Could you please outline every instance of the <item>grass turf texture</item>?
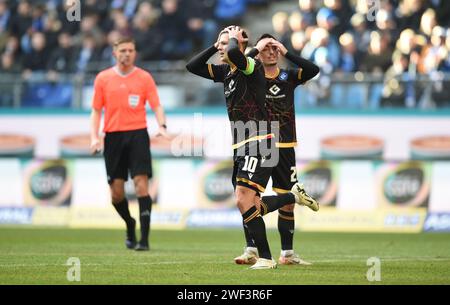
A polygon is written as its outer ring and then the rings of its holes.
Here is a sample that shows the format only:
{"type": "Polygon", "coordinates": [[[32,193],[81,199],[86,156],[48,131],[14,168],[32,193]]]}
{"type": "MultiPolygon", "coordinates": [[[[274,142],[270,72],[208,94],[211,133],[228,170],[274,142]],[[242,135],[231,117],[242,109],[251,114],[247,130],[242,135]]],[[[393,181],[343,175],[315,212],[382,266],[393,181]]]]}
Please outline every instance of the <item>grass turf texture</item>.
{"type": "MultiPolygon", "coordinates": [[[[249,270],[247,265],[234,265],[233,258],[242,253],[244,242],[241,230],[201,230],[167,231],[152,230],[151,235],[151,249],[148,253],[124,249],[124,230],[80,230],[61,228],[32,228],[0,227],[0,284],[234,284],[287,284],[291,285],[304,284],[450,284],[450,234],[435,234],[429,233],[413,234],[335,233],[316,233],[296,232],[294,246],[303,259],[312,262],[313,266],[280,266],[275,270],[249,270]],[[381,282],[368,282],[366,275],[369,268],[366,264],[368,257],[378,257],[381,261],[381,282]],[[81,262],[81,282],[68,282],[66,276],[69,266],[65,264],[69,257],[78,257],[81,262]]],[[[268,234],[273,256],[278,259],[280,248],[279,236],[277,230],[270,230],[268,234]]]]}

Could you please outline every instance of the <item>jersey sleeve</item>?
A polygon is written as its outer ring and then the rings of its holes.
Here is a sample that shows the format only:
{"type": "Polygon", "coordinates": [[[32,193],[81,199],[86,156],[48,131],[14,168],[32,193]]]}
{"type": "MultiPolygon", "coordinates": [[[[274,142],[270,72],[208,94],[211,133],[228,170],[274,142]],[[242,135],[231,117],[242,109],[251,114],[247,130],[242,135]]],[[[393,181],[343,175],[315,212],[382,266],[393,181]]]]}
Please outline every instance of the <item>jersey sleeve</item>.
{"type": "Polygon", "coordinates": [[[288,72],[289,76],[288,77],[288,81],[294,84],[294,86],[297,86],[302,84],[306,82],[303,78],[302,76],[303,72],[303,70],[302,68],[299,68],[295,69],[289,69],[288,72]]]}
{"type": "Polygon", "coordinates": [[[213,80],[215,82],[224,82],[227,71],[227,66],[229,65],[220,65],[208,64],[208,72],[209,78],[213,80]]]}
{"type": "Polygon", "coordinates": [[[147,93],[146,98],[151,108],[153,109],[157,108],[160,104],[160,101],[157,89],[157,87],[152,76],[149,74],[148,73],[147,88],[147,93]]]}
{"type": "Polygon", "coordinates": [[[246,75],[250,75],[254,72],[255,66],[255,60],[251,57],[249,57],[245,55],[240,51],[237,39],[233,38],[232,37],[229,41],[229,45],[227,49],[227,54],[230,61],[241,71],[246,75]]]}
{"type": "Polygon", "coordinates": [[[293,70],[293,72],[290,72],[290,76],[293,76],[289,79],[296,85],[300,85],[305,83],[317,75],[320,71],[319,67],[312,62],[305,59],[289,52],[286,54],[286,58],[296,65],[298,68],[293,70]]]}
{"type": "Polygon", "coordinates": [[[245,75],[249,75],[253,73],[255,69],[255,60],[251,57],[246,57],[247,63],[245,70],[241,70],[245,75]]]}
{"type": "Polygon", "coordinates": [[[259,54],[259,50],[257,48],[253,48],[245,55],[248,57],[254,58],[259,54]]]}
{"type": "Polygon", "coordinates": [[[97,110],[101,110],[104,107],[105,103],[104,87],[104,83],[103,79],[100,74],[95,78],[94,85],[94,94],[92,104],[92,108],[97,110]]]}
{"type": "Polygon", "coordinates": [[[202,77],[216,81],[221,81],[216,77],[220,73],[216,69],[214,65],[206,63],[217,51],[217,47],[216,49],[215,46],[210,46],[209,48],[203,51],[189,60],[186,66],[187,70],[192,73],[202,77]]]}

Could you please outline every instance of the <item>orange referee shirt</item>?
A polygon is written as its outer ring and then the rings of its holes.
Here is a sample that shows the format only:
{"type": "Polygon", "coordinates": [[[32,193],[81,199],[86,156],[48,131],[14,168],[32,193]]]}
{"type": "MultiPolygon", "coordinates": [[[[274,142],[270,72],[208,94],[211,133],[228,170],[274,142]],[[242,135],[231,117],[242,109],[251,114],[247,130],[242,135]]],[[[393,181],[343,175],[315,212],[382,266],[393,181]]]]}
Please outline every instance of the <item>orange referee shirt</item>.
{"type": "Polygon", "coordinates": [[[94,95],[92,107],[97,110],[105,109],[104,132],[126,131],[133,130],[147,128],[145,104],[147,100],[153,110],[160,105],[159,99],[155,83],[151,75],[147,72],[137,67],[126,75],[122,75],[116,67],[114,67],[101,71],[97,76],[94,83],[94,95]]]}

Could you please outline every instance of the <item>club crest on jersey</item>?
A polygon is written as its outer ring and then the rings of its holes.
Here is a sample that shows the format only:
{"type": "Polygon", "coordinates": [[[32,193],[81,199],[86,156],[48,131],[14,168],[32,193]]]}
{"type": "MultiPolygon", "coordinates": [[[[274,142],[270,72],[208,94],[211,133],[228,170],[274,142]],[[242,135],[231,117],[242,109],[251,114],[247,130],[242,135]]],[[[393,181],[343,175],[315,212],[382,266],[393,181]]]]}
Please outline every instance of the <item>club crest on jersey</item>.
{"type": "Polygon", "coordinates": [[[284,81],[285,80],[288,78],[288,74],[285,72],[281,72],[279,76],[279,79],[284,81]]]}
{"type": "Polygon", "coordinates": [[[277,95],[280,91],[281,89],[275,84],[271,87],[270,88],[269,90],[273,95],[277,95]]]}

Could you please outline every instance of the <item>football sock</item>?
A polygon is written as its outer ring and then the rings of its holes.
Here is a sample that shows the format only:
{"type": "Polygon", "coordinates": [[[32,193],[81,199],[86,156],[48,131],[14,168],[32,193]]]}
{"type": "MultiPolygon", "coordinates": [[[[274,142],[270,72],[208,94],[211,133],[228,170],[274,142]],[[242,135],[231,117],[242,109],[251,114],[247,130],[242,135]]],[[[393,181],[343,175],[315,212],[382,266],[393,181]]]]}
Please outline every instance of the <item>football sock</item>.
{"type": "Polygon", "coordinates": [[[246,242],[247,247],[256,247],[256,246],[252,238],[251,237],[249,232],[248,229],[247,225],[243,222],[244,233],[246,241],[246,242]]]}
{"type": "Polygon", "coordinates": [[[133,220],[130,214],[128,206],[128,201],[125,197],[123,200],[117,203],[114,203],[113,201],[113,205],[116,210],[123,220],[126,222],[127,226],[132,225],[133,221],[133,220]]]}
{"type": "Polygon", "coordinates": [[[290,250],[282,250],[281,252],[281,256],[286,257],[290,256],[294,254],[294,252],[291,248],[290,250]]]}
{"type": "Polygon", "coordinates": [[[295,203],[295,198],[293,194],[289,192],[288,193],[282,194],[275,196],[263,196],[260,201],[261,205],[261,215],[265,215],[282,207],[288,204],[292,204],[295,203]]]}
{"type": "Polygon", "coordinates": [[[140,243],[143,244],[147,245],[148,243],[148,238],[149,234],[150,226],[151,213],[152,201],[150,196],[147,196],[143,197],[139,197],[138,200],[139,205],[140,221],[141,238],[140,243]]]}
{"type": "Polygon", "coordinates": [[[281,249],[284,250],[289,250],[293,249],[293,238],[295,227],[294,213],[292,212],[288,212],[281,210],[279,210],[278,221],[278,230],[280,234],[281,240],[281,249]]]}
{"type": "Polygon", "coordinates": [[[253,239],[255,243],[259,253],[259,257],[267,259],[271,259],[272,258],[266,234],[266,230],[264,221],[258,210],[254,206],[246,211],[243,215],[244,224],[248,227],[248,231],[253,239]]]}

